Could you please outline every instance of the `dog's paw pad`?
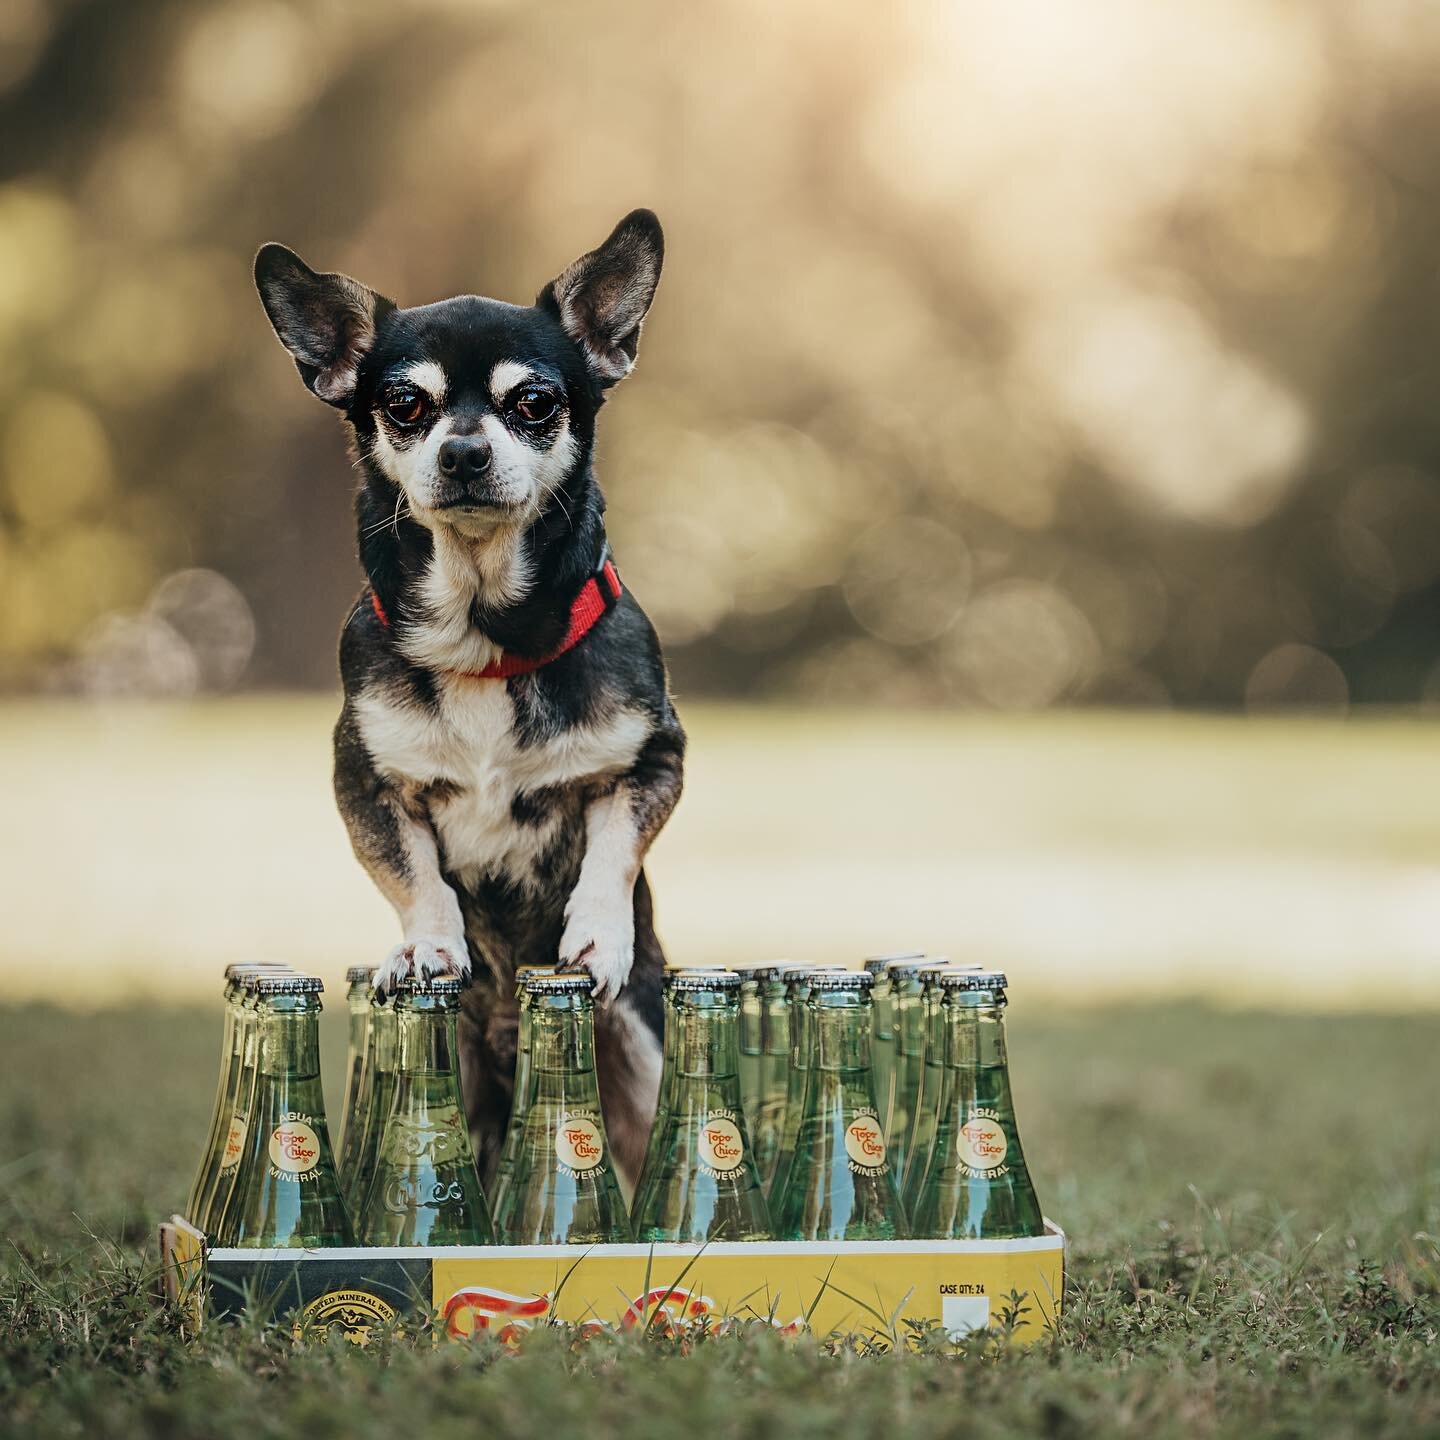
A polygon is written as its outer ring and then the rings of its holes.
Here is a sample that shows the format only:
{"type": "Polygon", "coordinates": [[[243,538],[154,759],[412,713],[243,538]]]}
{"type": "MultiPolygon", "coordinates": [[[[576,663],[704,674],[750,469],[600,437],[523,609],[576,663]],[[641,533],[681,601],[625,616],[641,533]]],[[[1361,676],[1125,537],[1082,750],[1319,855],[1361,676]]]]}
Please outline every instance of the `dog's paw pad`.
{"type": "Polygon", "coordinates": [[[452,975],[465,980],[471,974],[468,948],[461,937],[422,937],[405,941],[394,947],[378,970],[374,982],[374,988],[382,993],[392,993],[401,980],[414,976],[429,978],[442,975],[452,975]]]}

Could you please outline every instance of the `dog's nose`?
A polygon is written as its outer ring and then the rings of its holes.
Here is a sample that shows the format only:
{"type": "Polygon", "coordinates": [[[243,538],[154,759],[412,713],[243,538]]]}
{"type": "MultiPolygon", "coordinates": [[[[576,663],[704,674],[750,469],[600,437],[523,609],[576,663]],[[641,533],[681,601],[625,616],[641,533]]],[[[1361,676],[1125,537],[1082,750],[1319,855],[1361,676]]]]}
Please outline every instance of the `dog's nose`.
{"type": "Polygon", "coordinates": [[[438,467],[445,476],[465,481],[482,477],[492,464],[492,449],[489,441],[482,436],[471,435],[447,438],[442,444],[438,453],[438,467]]]}

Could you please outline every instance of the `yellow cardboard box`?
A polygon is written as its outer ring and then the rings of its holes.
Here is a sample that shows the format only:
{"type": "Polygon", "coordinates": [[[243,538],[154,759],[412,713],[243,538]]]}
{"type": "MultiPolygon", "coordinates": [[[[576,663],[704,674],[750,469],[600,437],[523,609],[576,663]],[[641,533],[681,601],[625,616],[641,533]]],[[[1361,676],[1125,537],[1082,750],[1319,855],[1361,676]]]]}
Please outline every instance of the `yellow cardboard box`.
{"type": "Polygon", "coordinates": [[[1045,1235],[1017,1240],[810,1243],[798,1242],[455,1248],[207,1249],[202,1236],[178,1216],[160,1228],[169,1291],[200,1315],[234,1316],[259,1304],[309,1330],[338,1327],[362,1344],[370,1327],[409,1313],[433,1313],[448,1336],[461,1339],[485,1330],[506,1340],[553,1317],[583,1326],[625,1329],[641,1324],[679,1325],[732,1319],[759,1321],[787,1330],[807,1328],[816,1335],[905,1332],[905,1321],[938,1320],[954,1338],[1007,1323],[1017,1344],[1038,1340],[1058,1317],[1063,1289],[1064,1234],[1048,1221],[1045,1235]]]}

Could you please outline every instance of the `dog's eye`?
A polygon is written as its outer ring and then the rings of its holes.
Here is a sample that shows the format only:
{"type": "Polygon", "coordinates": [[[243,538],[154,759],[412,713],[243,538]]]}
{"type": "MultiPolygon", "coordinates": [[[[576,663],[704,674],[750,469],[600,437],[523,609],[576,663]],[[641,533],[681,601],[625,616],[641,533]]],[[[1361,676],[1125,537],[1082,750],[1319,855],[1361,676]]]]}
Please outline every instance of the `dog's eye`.
{"type": "Polygon", "coordinates": [[[397,424],[403,426],[412,426],[419,423],[424,417],[428,409],[428,399],[420,392],[409,389],[397,389],[387,393],[383,402],[386,415],[397,424]]]}
{"type": "Polygon", "coordinates": [[[542,423],[554,417],[558,407],[558,400],[551,392],[538,389],[527,389],[520,392],[514,402],[514,409],[521,419],[532,424],[542,423]]]}

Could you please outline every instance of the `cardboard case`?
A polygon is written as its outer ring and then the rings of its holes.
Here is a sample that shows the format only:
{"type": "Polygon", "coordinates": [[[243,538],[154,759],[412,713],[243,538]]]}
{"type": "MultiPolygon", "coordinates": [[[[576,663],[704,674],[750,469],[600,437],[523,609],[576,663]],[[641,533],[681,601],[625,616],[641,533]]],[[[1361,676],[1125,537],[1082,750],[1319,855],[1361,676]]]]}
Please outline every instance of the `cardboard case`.
{"type": "Polygon", "coordinates": [[[460,1339],[485,1330],[505,1339],[554,1317],[577,1325],[623,1329],[655,1321],[658,1309],[669,1324],[728,1319],[759,1321],[821,1335],[905,1331],[905,1321],[938,1320],[954,1338],[1006,1322],[1016,1344],[1039,1339],[1059,1316],[1063,1286],[1065,1236],[1049,1221],[1042,1236],[1015,1240],[808,1243],[798,1242],[456,1248],[208,1249],[202,1235],[178,1216],[160,1227],[168,1293],[191,1308],[196,1319],[234,1317],[254,1307],[291,1319],[298,1331],[338,1328],[361,1344],[371,1328],[407,1314],[434,1314],[447,1336],[460,1339]]]}

